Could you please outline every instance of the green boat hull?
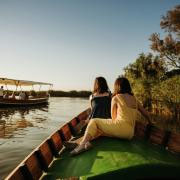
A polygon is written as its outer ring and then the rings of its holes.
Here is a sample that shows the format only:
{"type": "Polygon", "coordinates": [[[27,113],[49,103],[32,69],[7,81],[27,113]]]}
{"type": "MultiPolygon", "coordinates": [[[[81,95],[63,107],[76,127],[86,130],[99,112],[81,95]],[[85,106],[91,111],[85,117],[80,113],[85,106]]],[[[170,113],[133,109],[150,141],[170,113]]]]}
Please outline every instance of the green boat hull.
{"type": "Polygon", "coordinates": [[[66,178],[75,177],[80,177],[80,179],[111,179],[109,178],[118,179],[153,179],[157,178],[164,179],[170,178],[173,179],[180,179],[180,158],[161,147],[156,145],[153,145],[143,140],[138,140],[134,139],[130,141],[112,138],[107,138],[103,137],[93,141],[93,148],[88,151],[78,155],[79,156],[71,157],[70,158],[69,151],[63,152],[60,157],[55,160],[44,177],[41,179],[45,180],[66,178]]]}

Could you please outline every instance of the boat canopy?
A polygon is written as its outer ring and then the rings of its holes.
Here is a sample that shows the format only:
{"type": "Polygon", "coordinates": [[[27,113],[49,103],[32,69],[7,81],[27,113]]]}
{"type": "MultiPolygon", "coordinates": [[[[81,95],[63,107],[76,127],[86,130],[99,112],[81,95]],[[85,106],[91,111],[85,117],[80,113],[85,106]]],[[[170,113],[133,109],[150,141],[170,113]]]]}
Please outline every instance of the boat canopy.
{"type": "Polygon", "coordinates": [[[51,86],[54,85],[50,83],[38,82],[34,81],[20,80],[15,79],[1,78],[0,76],[0,84],[10,85],[21,86],[26,86],[41,85],[47,85],[51,86]]]}

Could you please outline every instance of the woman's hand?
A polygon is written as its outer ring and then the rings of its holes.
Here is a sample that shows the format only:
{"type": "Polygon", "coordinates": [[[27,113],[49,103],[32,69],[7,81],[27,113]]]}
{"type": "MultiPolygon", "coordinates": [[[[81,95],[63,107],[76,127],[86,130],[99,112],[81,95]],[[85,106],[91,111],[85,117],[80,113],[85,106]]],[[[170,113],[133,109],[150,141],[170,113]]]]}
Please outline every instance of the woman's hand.
{"type": "Polygon", "coordinates": [[[86,121],[85,119],[85,124],[88,124],[90,120],[91,119],[87,119],[86,121]]]}

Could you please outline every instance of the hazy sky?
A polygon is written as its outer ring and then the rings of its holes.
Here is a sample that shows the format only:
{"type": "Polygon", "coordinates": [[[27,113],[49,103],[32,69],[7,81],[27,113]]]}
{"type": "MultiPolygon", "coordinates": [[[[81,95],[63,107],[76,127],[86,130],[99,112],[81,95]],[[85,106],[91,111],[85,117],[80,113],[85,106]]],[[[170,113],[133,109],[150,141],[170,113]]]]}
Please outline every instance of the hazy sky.
{"type": "Polygon", "coordinates": [[[178,0],[0,0],[0,77],[4,77],[29,80],[33,80],[49,82],[54,84],[54,89],[69,90],[91,90],[95,76],[104,76],[107,80],[111,88],[116,77],[122,73],[124,67],[135,60],[140,53],[144,52],[146,53],[150,51],[148,39],[153,32],[162,32],[159,25],[161,16],[166,14],[166,11],[174,7],[175,5],[180,4],[178,0]]]}

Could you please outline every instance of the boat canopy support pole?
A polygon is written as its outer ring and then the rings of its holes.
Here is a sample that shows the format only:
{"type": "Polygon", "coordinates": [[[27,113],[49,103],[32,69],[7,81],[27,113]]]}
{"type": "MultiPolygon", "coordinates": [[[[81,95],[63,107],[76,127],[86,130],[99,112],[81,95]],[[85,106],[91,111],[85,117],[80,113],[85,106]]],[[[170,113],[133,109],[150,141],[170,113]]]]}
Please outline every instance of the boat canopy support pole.
{"type": "Polygon", "coordinates": [[[6,83],[5,85],[7,90],[8,90],[8,87],[6,83]]]}
{"type": "Polygon", "coordinates": [[[17,91],[19,83],[19,81],[15,81],[16,90],[14,91],[17,91]]]}
{"type": "Polygon", "coordinates": [[[43,85],[40,85],[39,90],[40,91],[42,86],[43,85]]]}
{"type": "Polygon", "coordinates": [[[48,92],[49,91],[51,91],[53,87],[53,85],[50,85],[49,88],[48,92]]]}
{"type": "Polygon", "coordinates": [[[16,87],[15,91],[17,91],[18,85],[16,85],[16,87]]]}

